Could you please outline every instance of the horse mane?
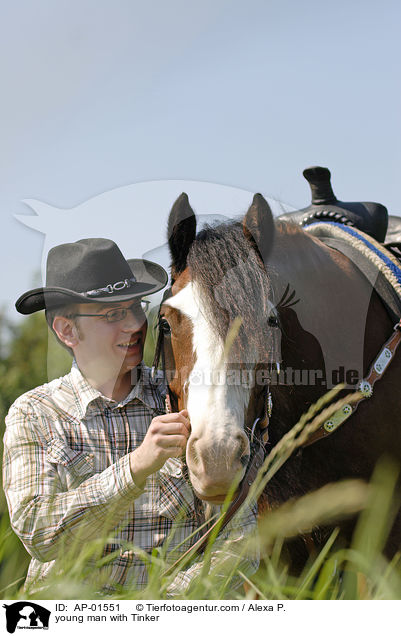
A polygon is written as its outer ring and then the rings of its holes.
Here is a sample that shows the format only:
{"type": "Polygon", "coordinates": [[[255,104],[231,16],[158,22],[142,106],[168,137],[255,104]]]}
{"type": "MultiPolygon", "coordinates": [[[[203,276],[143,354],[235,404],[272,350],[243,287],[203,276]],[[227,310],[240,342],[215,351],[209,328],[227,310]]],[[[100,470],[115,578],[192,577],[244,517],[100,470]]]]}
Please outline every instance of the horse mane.
{"type": "Polygon", "coordinates": [[[253,363],[266,360],[266,352],[272,348],[272,335],[267,322],[271,305],[269,299],[270,287],[269,278],[260,256],[244,235],[242,224],[237,220],[205,226],[197,235],[189,251],[187,262],[193,281],[198,287],[206,320],[224,343],[229,329],[236,317],[243,319],[239,332],[229,355],[229,362],[253,363]]]}

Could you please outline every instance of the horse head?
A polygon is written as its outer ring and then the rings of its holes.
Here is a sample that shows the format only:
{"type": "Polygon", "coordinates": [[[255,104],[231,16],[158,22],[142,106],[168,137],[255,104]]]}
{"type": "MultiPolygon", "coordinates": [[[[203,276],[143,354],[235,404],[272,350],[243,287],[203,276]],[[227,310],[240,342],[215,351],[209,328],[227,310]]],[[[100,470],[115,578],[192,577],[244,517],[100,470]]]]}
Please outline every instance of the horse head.
{"type": "Polygon", "coordinates": [[[272,337],[266,321],[271,309],[269,279],[264,265],[268,258],[273,244],[274,234],[273,217],[268,204],[260,194],[256,195],[242,223],[231,222],[212,227],[207,225],[196,235],[196,219],[186,194],[181,194],[172,208],[168,223],[172,281],[171,296],[163,302],[160,315],[160,325],[165,335],[165,366],[169,376],[169,387],[177,409],[188,408],[192,431],[186,448],[186,459],[192,484],[199,497],[205,500],[218,503],[223,500],[233,481],[241,479],[249,459],[250,449],[246,431],[264,408],[265,391],[263,386],[257,386],[254,380],[256,371],[267,366],[272,346],[272,337]]]}

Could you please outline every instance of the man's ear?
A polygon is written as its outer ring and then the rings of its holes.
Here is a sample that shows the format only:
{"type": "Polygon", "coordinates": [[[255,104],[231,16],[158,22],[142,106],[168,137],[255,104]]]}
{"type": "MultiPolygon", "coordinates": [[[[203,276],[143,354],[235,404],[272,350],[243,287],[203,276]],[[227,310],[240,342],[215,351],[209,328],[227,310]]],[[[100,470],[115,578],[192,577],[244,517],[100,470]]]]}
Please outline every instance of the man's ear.
{"type": "Polygon", "coordinates": [[[79,335],[75,324],[72,319],[62,316],[56,316],[53,321],[52,327],[60,340],[62,342],[68,347],[73,348],[78,344],[79,340],[79,335]]]}

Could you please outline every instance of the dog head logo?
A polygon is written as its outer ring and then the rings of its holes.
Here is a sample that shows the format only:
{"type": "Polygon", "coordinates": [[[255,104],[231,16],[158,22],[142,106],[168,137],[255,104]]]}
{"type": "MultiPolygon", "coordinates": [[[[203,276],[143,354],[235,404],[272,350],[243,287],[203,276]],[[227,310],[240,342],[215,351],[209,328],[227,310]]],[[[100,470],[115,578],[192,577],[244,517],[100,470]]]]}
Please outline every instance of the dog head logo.
{"type": "Polygon", "coordinates": [[[6,611],[6,626],[8,633],[13,634],[17,628],[21,629],[48,629],[50,616],[51,612],[45,608],[35,603],[31,602],[22,601],[20,602],[16,602],[8,605],[6,604],[3,605],[6,611]]]}

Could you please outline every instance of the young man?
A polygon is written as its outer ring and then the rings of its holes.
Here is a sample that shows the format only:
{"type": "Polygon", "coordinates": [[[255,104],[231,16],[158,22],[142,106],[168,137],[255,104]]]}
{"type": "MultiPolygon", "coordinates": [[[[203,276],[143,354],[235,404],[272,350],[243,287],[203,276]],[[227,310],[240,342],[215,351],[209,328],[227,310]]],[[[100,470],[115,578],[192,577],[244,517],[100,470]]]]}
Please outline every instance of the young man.
{"type": "MultiPolygon", "coordinates": [[[[28,291],[16,301],[17,310],[24,315],[45,309],[48,322],[61,344],[70,350],[74,358],[70,374],[23,394],[10,408],[4,440],[4,487],[9,507],[12,527],[32,557],[26,583],[28,588],[41,586],[50,573],[60,572],[63,554],[77,555],[90,540],[100,541],[101,551],[109,565],[98,571],[96,584],[105,591],[128,587],[137,588],[147,584],[147,565],[154,548],[166,549],[172,562],[195,541],[193,536],[203,519],[189,483],[184,479],[182,458],[191,429],[187,411],[165,414],[165,394],[159,375],[155,379],[142,361],[147,325],[141,299],[162,289],[167,284],[167,274],[160,265],[139,259],[126,261],[116,244],[107,239],[85,239],[74,243],[56,246],[48,254],[46,287],[28,291]]],[[[222,539],[231,538],[231,554],[236,556],[242,537],[255,528],[255,515],[250,511],[247,515],[228,524],[222,539]]],[[[172,582],[170,593],[176,593],[196,575],[198,563],[172,582]]],[[[240,562],[248,574],[256,569],[258,560],[256,551],[240,562]]]]}

